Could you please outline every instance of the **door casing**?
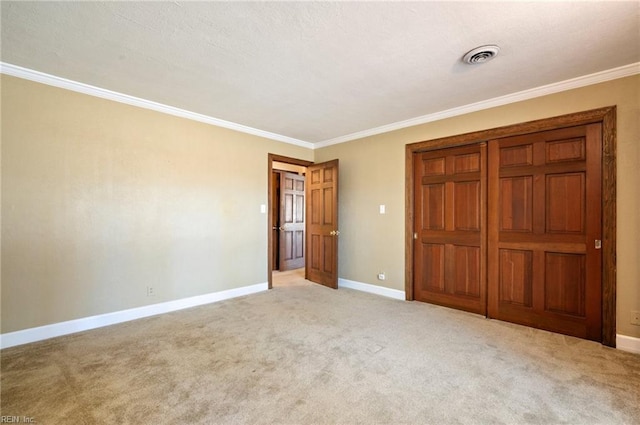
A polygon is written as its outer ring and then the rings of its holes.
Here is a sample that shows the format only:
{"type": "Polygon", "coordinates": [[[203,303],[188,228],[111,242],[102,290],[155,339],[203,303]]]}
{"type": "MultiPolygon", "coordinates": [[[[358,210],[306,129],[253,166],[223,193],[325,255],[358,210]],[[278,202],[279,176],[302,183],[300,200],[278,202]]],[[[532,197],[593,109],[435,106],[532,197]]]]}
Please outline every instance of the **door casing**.
{"type": "Polygon", "coordinates": [[[439,149],[485,142],[494,139],[594,123],[602,123],[602,286],[602,344],[615,348],[616,338],[616,106],[602,108],[491,129],[420,142],[407,145],[405,153],[405,292],[407,300],[413,300],[414,258],[413,248],[414,220],[414,173],[413,154],[439,149]]]}

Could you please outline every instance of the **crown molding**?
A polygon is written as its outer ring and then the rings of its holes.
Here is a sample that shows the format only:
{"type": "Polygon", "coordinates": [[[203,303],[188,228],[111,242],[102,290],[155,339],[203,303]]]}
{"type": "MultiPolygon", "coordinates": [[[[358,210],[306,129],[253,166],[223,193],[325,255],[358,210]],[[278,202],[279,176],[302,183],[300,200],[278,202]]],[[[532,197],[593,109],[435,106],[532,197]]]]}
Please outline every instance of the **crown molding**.
{"type": "Polygon", "coordinates": [[[474,112],[556,93],[634,75],[640,74],[640,62],[631,64],[595,73],[514,93],[426,115],[413,118],[354,133],[323,141],[314,144],[314,150],[329,146],[414,126],[474,112]]]}
{"type": "Polygon", "coordinates": [[[630,76],[640,74],[640,62],[635,63],[579,77],[478,102],[361,131],[315,143],[305,141],[227,121],[201,114],[101,88],[59,77],[11,64],[0,62],[0,73],[25,79],[126,104],[188,119],[302,147],[312,150],[397,130],[504,105],[599,83],[630,76]]]}
{"type": "Polygon", "coordinates": [[[171,115],[220,127],[273,140],[295,145],[310,149],[315,148],[312,143],[224,120],[136,97],[86,84],[22,67],[0,61],[0,73],[37,82],[48,85],[122,103],[171,115]]]}

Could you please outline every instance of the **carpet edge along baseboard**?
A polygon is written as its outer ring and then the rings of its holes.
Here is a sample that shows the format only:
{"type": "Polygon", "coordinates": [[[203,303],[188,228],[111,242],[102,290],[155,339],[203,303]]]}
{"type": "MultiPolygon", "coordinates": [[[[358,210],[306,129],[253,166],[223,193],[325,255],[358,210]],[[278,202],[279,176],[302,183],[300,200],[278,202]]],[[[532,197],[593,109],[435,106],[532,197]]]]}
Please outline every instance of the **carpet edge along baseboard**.
{"type": "Polygon", "coordinates": [[[268,290],[268,282],[257,284],[190,297],[113,312],[51,324],[2,334],[0,336],[0,349],[8,348],[70,334],[112,325],[142,318],[171,312],[207,304],[256,293],[268,290]]]}

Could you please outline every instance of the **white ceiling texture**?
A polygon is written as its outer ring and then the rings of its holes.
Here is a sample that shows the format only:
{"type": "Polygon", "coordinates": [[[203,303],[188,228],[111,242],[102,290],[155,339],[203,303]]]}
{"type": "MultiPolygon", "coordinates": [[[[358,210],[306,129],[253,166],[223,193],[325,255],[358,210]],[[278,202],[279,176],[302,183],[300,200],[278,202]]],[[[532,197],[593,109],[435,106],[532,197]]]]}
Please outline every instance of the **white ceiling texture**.
{"type": "Polygon", "coordinates": [[[1,59],[4,70],[16,66],[199,114],[241,129],[309,147],[323,146],[428,120],[439,113],[544,86],[621,67],[640,70],[640,2],[304,2],[1,2],[1,59]],[[497,44],[502,50],[495,60],[479,65],[466,65],[460,60],[466,52],[482,44],[497,44]]]}

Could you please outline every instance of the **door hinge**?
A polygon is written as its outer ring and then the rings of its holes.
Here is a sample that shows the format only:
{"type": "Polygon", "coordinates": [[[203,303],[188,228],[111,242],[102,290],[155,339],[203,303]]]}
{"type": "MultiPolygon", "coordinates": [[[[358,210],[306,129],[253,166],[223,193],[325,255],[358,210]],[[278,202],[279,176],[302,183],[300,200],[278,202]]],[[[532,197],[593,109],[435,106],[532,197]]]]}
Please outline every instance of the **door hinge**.
{"type": "Polygon", "coordinates": [[[416,240],[418,239],[418,234],[419,233],[415,232],[413,234],[413,239],[416,240]]]}
{"type": "Polygon", "coordinates": [[[595,242],[595,249],[601,249],[602,245],[602,241],[598,239],[596,239],[595,242]]]}

